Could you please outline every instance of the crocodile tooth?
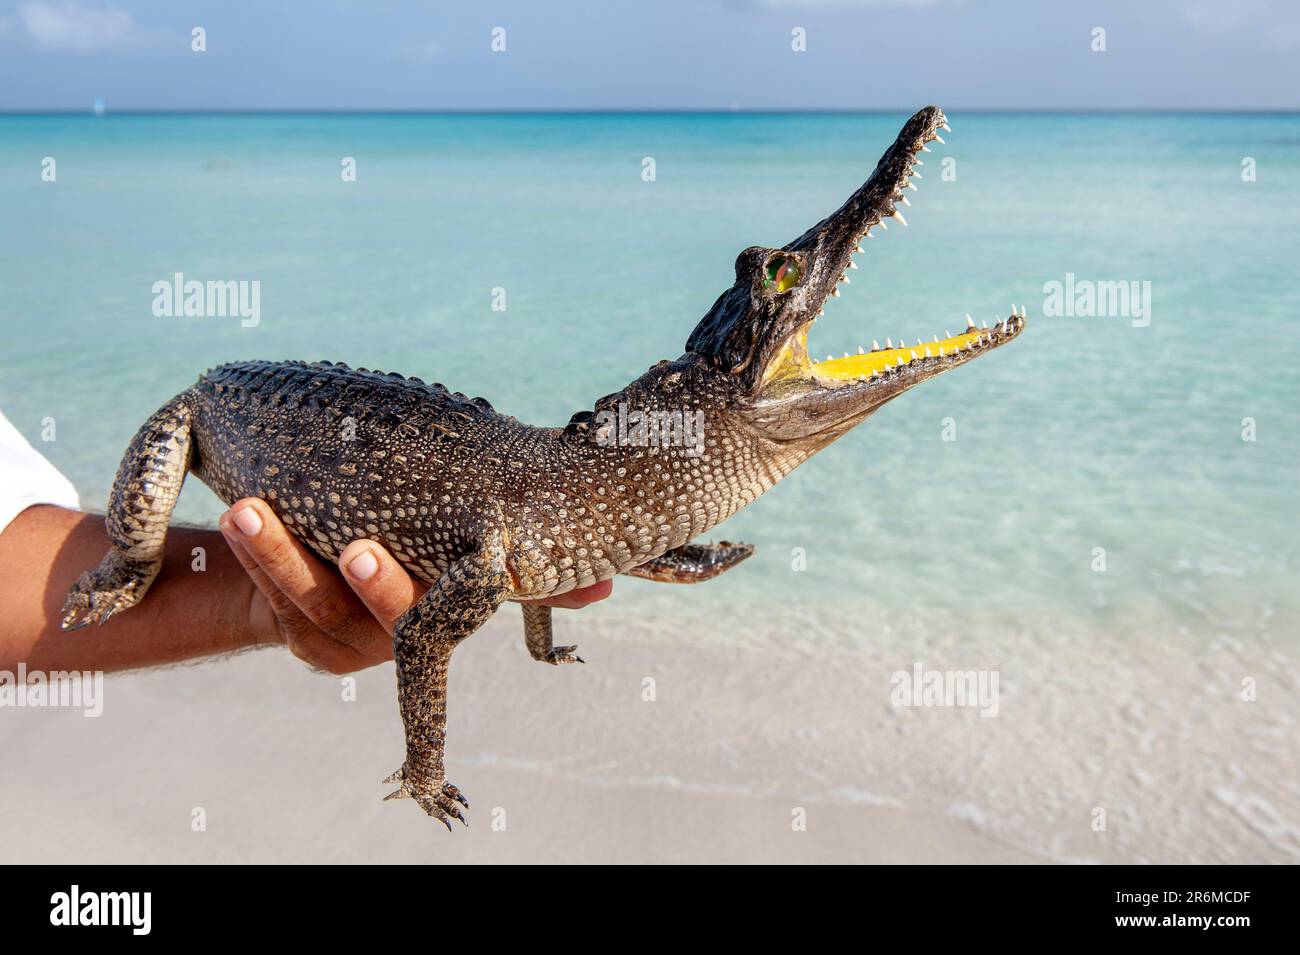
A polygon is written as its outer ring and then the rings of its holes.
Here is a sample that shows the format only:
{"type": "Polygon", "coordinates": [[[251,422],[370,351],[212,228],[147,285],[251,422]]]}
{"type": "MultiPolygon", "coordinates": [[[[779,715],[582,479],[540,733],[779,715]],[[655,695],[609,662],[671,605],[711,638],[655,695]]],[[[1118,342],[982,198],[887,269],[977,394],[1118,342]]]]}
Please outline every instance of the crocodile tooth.
{"type": "Polygon", "coordinates": [[[897,365],[901,366],[905,364],[905,363],[901,355],[897,357],[897,365]]]}
{"type": "Polygon", "coordinates": [[[932,341],[937,344],[939,340],[937,334],[932,336],[932,341]]]}
{"type": "Polygon", "coordinates": [[[877,340],[873,340],[873,346],[872,351],[879,351],[880,347],[877,340]]]}
{"type": "Polygon", "coordinates": [[[981,323],[983,330],[987,330],[988,328],[987,321],[982,321],[981,323]]]}
{"type": "Polygon", "coordinates": [[[945,339],[949,339],[953,337],[949,331],[945,329],[945,339]]]}
{"type": "Polygon", "coordinates": [[[918,158],[914,158],[914,164],[917,166],[922,166],[924,165],[923,161],[918,158]]]}
{"type": "MultiPolygon", "coordinates": [[[[904,195],[899,197],[904,206],[910,207],[910,202],[908,198],[904,195]]],[[[897,213],[894,214],[897,216],[897,213]]]]}
{"type": "Polygon", "coordinates": [[[908,225],[904,217],[899,211],[895,210],[892,217],[896,219],[905,226],[908,225]]]}
{"type": "Polygon", "coordinates": [[[927,146],[923,145],[921,147],[922,151],[928,153],[933,152],[927,146]]]}
{"type": "Polygon", "coordinates": [[[887,231],[887,223],[883,220],[882,220],[878,223],[882,229],[887,231]]]}
{"type": "Polygon", "coordinates": [[[840,297],[840,292],[837,286],[831,289],[831,295],[834,297],[840,297]]]}
{"type": "Polygon", "coordinates": [[[1027,317],[1027,308],[1022,305],[1021,310],[1021,315],[1022,319],[1027,317]]]}
{"type": "Polygon", "coordinates": [[[975,324],[968,312],[965,317],[967,321],[967,329],[975,327],[975,324]]]}
{"type": "Polygon", "coordinates": [[[940,346],[939,350],[939,354],[940,358],[945,356],[945,350],[943,346],[940,346]]]}
{"type": "Polygon", "coordinates": [[[886,342],[886,349],[891,351],[893,347],[891,339],[887,337],[886,342]]]}
{"type": "Polygon", "coordinates": [[[920,357],[915,350],[909,350],[909,353],[912,360],[918,359],[920,357]]]}
{"type": "Polygon", "coordinates": [[[854,261],[850,260],[849,265],[849,269],[854,270],[859,269],[858,265],[854,261]]]}
{"type": "Polygon", "coordinates": [[[933,140],[946,145],[945,141],[941,137],[936,134],[933,140]]]}
{"type": "Polygon", "coordinates": [[[923,179],[923,176],[919,173],[918,173],[914,171],[910,174],[915,178],[918,179],[923,179]]]}
{"type": "Polygon", "coordinates": [[[857,354],[862,355],[860,354],[864,354],[864,350],[863,346],[859,345],[857,350],[857,354]]]}
{"type": "Polygon", "coordinates": [[[851,280],[845,274],[841,276],[841,282],[845,284],[851,284],[851,280]]]}
{"type": "Polygon", "coordinates": [[[932,357],[931,352],[928,346],[924,350],[924,354],[926,358],[932,357]]]}
{"type": "MultiPolygon", "coordinates": [[[[860,253],[864,251],[859,243],[855,249],[855,252],[860,253]]],[[[854,267],[856,268],[856,264],[854,267]]]]}
{"type": "Polygon", "coordinates": [[[946,131],[951,132],[952,130],[950,126],[946,120],[940,127],[946,131]]]}
{"type": "Polygon", "coordinates": [[[923,342],[919,337],[917,340],[917,346],[919,347],[923,346],[923,342]]]}
{"type": "Polygon", "coordinates": [[[917,187],[910,181],[906,183],[907,188],[913,191],[918,191],[917,187]]]}

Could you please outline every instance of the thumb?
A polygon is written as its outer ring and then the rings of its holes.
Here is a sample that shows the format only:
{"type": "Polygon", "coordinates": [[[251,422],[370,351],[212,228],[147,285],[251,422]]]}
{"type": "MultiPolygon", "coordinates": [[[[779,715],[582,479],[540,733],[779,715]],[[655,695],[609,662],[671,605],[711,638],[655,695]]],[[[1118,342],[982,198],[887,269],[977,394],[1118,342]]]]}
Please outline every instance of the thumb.
{"type": "Polygon", "coordinates": [[[392,633],[399,618],[418,600],[425,590],[383,547],[374,541],[362,539],[354,541],[340,555],[338,562],[344,578],[373,615],[388,633],[392,633]]]}

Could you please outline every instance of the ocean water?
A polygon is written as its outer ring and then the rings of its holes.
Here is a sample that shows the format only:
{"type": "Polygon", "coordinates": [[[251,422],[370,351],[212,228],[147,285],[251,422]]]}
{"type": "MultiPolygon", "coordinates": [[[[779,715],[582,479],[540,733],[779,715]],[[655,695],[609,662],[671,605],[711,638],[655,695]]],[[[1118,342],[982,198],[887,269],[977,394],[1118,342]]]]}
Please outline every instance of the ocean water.
{"type": "MultiPolygon", "coordinates": [[[[899,618],[1055,614],[1104,624],[1135,605],[1192,627],[1215,618],[1244,623],[1293,609],[1300,292],[1294,279],[1300,240],[1300,117],[1293,115],[955,115],[947,146],[934,145],[907,219],[871,242],[852,283],[813,331],[813,350],[838,353],[886,336],[915,340],[1026,304],[1031,326],[1014,345],[916,389],[791,477],[718,532],[759,545],[748,566],[689,599],[735,606],[717,639],[751,639],[773,620],[813,641],[870,639],[871,626],[899,618]],[[1150,318],[1045,316],[1045,282],[1082,280],[1150,282],[1150,318]],[[1255,159],[1256,181],[1242,181],[1243,157],[1255,159]],[[1255,441],[1243,440],[1243,418],[1255,421],[1255,441]],[[757,601],[775,614],[744,614],[757,601]]],[[[662,358],[679,355],[690,329],[730,280],[735,253],[749,244],[782,244],[837,206],[867,175],[904,117],[877,115],[436,115],[8,116],[0,119],[0,317],[5,341],[0,406],[30,438],[53,416],[58,440],[42,446],[94,506],[101,506],[123,446],[145,416],[207,366],[239,358],[326,358],[436,379],[536,423],[559,423],[662,358]],[[236,318],[155,318],[152,284],[180,272],[187,278],[260,281],[261,323],[244,328],[236,318]],[[356,182],[341,180],[342,157],[356,159],[356,182]],[[41,181],[45,156],[56,160],[57,182],[41,181]],[[654,157],[655,181],[642,181],[643,157],[654,157]],[[492,310],[494,288],[505,289],[505,311],[492,310]]],[[[636,586],[625,612],[658,619],[683,597],[636,586]]],[[[200,487],[183,497],[181,518],[210,521],[216,502],[200,487]]]]}

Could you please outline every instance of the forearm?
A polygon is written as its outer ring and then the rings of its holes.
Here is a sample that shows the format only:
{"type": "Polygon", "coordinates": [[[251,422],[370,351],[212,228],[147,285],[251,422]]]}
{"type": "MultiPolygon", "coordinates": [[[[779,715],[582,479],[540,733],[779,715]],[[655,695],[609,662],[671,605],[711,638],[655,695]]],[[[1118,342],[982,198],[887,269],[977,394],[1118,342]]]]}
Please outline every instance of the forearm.
{"type": "Polygon", "coordinates": [[[31,670],[116,670],[169,664],[246,648],[259,642],[248,622],[254,587],[218,532],[175,527],[168,531],[163,569],[143,602],[102,625],[67,634],[59,629],[60,609],[70,586],[82,572],[97,565],[109,546],[101,516],[46,505],[24,510],[0,535],[0,669],[13,671],[21,660],[31,670]],[[194,570],[195,547],[204,549],[205,570],[194,570]]]}

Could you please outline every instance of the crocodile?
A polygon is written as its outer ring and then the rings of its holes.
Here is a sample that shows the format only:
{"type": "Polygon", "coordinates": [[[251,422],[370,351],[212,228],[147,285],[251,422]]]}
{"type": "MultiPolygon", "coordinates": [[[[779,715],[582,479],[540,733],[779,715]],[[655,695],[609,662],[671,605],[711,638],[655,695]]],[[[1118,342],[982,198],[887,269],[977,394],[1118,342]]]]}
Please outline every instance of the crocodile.
{"type": "MultiPolygon", "coordinates": [[[[622,574],[675,583],[702,582],[737,565],[754,551],[748,544],[694,542],[905,390],[1015,339],[1026,324],[1025,309],[998,321],[911,346],[891,341],[819,363],[808,358],[808,330],[848,279],[863,240],[902,216],[929,145],[950,129],[940,108],[929,106],[909,118],[868,179],[839,209],[781,248],[746,247],[735,261],[735,279],[693,329],[680,358],[660,361],[617,393],[602,398],[561,427],[532,427],[435,382],[327,362],[240,362],[215,367],[149,418],[131,442],[118,471],[106,512],[109,553],[71,587],[60,624],[65,631],[104,621],[139,602],[160,570],[165,532],[187,471],[229,503],[250,495],[264,499],[294,535],[320,558],[333,562],[352,540],[378,540],[428,591],[397,621],[393,641],[406,758],[386,782],[399,784],[387,798],[412,798],[431,818],[464,822],[468,801],[444,774],[447,677],[453,650],[506,603],[553,596],[622,574]]],[[[523,601],[525,644],[532,658],[554,665],[580,662],[574,647],[553,645],[550,608],[523,601]]]]}

